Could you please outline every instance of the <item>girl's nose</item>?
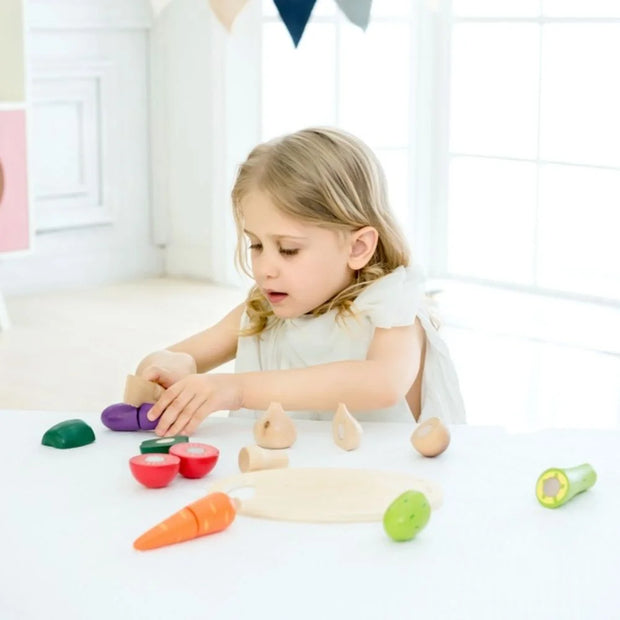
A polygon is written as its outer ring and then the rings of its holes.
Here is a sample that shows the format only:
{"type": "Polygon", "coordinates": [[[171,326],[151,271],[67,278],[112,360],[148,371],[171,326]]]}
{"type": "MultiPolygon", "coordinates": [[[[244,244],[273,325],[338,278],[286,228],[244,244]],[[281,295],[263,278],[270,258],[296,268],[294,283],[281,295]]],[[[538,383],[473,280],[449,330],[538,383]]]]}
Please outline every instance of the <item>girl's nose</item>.
{"type": "Polygon", "coordinates": [[[275,278],[278,274],[278,270],[279,272],[277,257],[269,253],[263,251],[259,257],[255,257],[253,264],[254,270],[254,274],[257,280],[271,278],[275,278]]]}

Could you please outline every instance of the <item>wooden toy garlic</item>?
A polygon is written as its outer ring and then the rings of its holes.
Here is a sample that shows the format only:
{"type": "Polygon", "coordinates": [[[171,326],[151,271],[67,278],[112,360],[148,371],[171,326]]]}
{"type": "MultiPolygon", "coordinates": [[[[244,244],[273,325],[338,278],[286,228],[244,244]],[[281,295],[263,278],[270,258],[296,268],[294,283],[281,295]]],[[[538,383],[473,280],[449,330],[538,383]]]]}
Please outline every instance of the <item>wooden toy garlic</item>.
{"type": "Polygon", "coordinates": [[[332,430],[334,442],[343,449],[348,451],[357,449],[360,444],[363,431],[361,426],[357,420],[350,414],[345,404],[340,403],[332,420],[332,430]]]}
{"type": "Polygon", "coordinates": [[[254,424],[254,434],[256,443],[262,448],[277,449],[288,448],[293,445],[296,439],[296,430],[292,421],[285,413],[280,403],[272,402],[263,416],[254,424]]]}
{"type": "Polygon", "coordinates": [[[418,425],[410,439],[413,446],[421,455],[428,457],[433,457],[437,456],[446,450],[450,442],[450,434],[439,418],[433,417],[418,425]]]}

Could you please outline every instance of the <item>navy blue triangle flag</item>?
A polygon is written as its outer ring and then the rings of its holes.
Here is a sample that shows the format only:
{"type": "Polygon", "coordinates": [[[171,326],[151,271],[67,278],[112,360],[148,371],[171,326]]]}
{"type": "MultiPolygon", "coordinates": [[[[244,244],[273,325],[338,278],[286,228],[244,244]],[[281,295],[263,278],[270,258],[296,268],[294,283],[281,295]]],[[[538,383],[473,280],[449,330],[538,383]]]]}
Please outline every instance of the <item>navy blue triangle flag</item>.
{"type": "Polygon", "coordinates": [[[282,20],[286,26],[293,40],[296,48],[302,36],[314,6],[316,0],[273,0],[276,6],[282,20]]]}

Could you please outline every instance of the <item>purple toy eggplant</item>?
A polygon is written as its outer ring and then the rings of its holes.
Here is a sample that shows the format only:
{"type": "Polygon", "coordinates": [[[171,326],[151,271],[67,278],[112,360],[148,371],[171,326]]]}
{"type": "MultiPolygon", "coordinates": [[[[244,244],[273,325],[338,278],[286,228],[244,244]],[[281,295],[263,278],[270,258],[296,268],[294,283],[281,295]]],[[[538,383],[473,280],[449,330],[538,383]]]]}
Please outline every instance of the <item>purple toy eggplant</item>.
{"type": "Polygon", "coordinates": [[[158,421],[157,419],[152,421],[147,418],[148,413],[154,405],[154,403],[143,403],[138,409],[138,424],[142,430],[153,430],[157,425],[158,421]]]}
{"type": "Polygon", "coordinates": [[[109,406],[102,411],[101,420],[104,425],[114,431],[124,431],[153,430],[157,424],[157,420],[153,421],[148,420],[147,415],[148,411],[152,408],[153,403],[146,403],[137,408],[131,405],[124,403],[118,403],[109,406]]]}

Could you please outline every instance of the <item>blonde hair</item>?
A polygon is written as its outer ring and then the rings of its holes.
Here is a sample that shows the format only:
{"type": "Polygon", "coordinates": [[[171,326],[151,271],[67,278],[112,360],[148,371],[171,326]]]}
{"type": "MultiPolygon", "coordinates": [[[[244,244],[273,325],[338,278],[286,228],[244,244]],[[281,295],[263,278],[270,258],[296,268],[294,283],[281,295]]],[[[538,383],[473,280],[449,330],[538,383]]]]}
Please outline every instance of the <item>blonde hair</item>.
{"type": "MultiPolygon", "coordinates": [[[[371,282],[389,273],[398,267],[410,264],[407,244],[389,207],[384,172],[374,153],[359,139],[343,131],[330,128],[308,128],[256,146],[238,170],[232,193],[233,212],[238,234],[236,257],[237,264],[247,275],[251,276],[244,239],[241,202],[252,191],[259,190],[267,194],[277,208],[286,214],[306,223],[338,231],[353,231],[370,225],[378,231],[378,244],[368,264],[356,273],[355,282],[312,311],[312,315],[320,315],[332,309],[338,309],[337,317],[350,312],[353,301],[371,282]]],[[[250,325],[240,333],[244,335],[260,334],[274,317],[269,304],[258,287],[253,286],[245,303],[250,325]]]]}

